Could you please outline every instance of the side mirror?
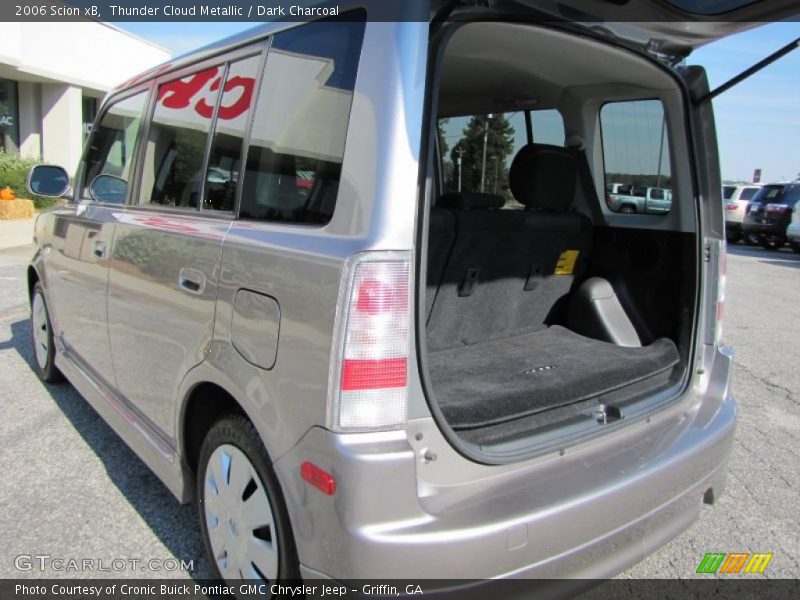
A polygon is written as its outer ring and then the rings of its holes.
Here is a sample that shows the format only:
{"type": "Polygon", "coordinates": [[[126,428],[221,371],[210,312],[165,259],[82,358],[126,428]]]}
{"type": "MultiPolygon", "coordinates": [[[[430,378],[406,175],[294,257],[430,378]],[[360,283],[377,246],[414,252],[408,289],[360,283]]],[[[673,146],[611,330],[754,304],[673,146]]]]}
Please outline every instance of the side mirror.
{"type": "Polygon", "coordinates": [[[52,165],[35,165],[29,172],[27,179],[26,186],[29,192],[36,195],[51,197],[63,197],[70,189],[69,175],[63,167],[52,165]]]}
{"type": "Polygon", "coordinates": [[[100,202],[120,204],[124,204],[127,193],[127,181],[117,176],[106,174],[100,174],[93,179],[89,187],[89,192],[93,200],[100,202]]]}

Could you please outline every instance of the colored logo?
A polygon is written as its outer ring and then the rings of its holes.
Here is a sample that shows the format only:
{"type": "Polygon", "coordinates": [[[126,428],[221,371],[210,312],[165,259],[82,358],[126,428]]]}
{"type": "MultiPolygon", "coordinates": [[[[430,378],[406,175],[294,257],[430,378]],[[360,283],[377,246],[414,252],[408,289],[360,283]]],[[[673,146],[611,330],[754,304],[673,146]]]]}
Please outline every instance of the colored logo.
{"type": "Polygon", "coordinates": [[[773,556],[773,553],[706,553],[704,557],[697,568],[696,573],[713,574],[763,573],[767,567],[773,556]]]}

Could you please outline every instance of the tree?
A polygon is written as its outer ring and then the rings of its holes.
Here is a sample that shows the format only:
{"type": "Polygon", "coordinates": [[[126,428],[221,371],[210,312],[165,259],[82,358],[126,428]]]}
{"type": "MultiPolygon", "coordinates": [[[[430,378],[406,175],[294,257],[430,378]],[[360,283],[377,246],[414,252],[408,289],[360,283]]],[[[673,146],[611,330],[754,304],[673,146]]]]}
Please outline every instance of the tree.
{"type": "Polygon", "coordinates": [[[514,129],[503,114],[498,114],[490,116],[473,116],[462,132],[462,137],[453,147],[450,156],[454,169],[453,177],[449,182],[448,191],[456,191],[458,187],[459,169],[458,164],[459,154],[461,161],[461,189],[469,191],[500,194],[508,197],[508,169],[507,160],[513,150],[514,129]]]}
{"type": "Polygon", "coordinates": [[[440,151],[442,157],[446,157],[449,149],[449,146],[446,138],[446,134],[444,128],[450,119],[446,118],[444,119],[439,119],[437,123],[437,131],[439,139],[440,151]]]}
{"type": "Polygon", "coordinates": [[[445,181],[449,181],[453,176],[453,163],[448,158],[449,145],[446,136],[445,127],[449,120],[448,118],[437,120],[437,131],[439,147],[439,152],[442,159],[442,175],[445,181]]]}

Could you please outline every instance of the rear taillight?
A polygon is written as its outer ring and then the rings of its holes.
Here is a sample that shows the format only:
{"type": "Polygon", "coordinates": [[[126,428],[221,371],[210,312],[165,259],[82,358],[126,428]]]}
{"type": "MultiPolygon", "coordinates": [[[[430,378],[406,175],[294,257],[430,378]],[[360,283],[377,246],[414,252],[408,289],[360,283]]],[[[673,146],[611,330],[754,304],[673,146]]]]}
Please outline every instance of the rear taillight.
{"type": "Polygon", "coordinates": [[[792,208],[788,205],[784,204],[767,204],[765,208],[767,212],[771,212],[784,213],[789,212],[792,208]]]}
{"type": "Polygon", "coordinates": [[[404,426],[406,419],[407,405],[411,310],[411,266],[409,254],[400,252],[374,252],[353,257],[344,271],[337,318],[337,331],[332,362],[328,425],[334,431],[363,431],[394,429],[404,426]]]}
{"type": "Polygon", "coordinates": [[[734,203],[726,203],[724,207],[726,211],[734,211],[738,209],[738,204],[734,203]]]}

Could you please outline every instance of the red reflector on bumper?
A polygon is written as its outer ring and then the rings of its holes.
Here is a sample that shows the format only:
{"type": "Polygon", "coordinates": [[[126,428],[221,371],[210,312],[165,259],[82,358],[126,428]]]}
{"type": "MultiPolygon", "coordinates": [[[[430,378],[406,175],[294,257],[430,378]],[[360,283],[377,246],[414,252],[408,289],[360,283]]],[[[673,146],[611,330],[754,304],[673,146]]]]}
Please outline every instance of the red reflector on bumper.
{"type": "Polygon", "coordinates": [[[332,475],[310,462],[306,461],[301,466],[301,475],[304,480],[327,495],[334,495],[336,487],[336,482],[332,475]]]}

